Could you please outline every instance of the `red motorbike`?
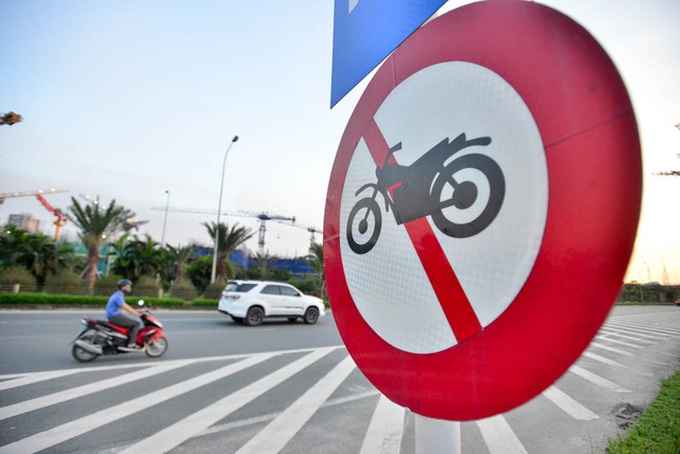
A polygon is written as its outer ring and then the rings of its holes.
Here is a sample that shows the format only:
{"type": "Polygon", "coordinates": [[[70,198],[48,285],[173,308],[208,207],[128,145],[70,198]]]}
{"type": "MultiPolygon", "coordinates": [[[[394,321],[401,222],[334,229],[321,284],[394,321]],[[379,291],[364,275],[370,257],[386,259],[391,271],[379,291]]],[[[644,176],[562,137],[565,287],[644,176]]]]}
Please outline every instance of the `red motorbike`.
{"type": "MultiPolygon", "coordinates": [[[[136,340],[137,345],[143,348],[132,349],[128,347],[129,328],[121,327],[104,320],[98,320],[87,317],[82,317],[81,322],[86,328],[73,340],[72,355],[78,362],[90,362],[102,355],[114,355],[122,353],[135,352],[145,353],[149,357],[160,357],[165,353],[168,347],[168,342],[163,332],[163,325],[159,320],[152,316],[149,310],[145,309],[140,317],[144,327],[139,330],[136,340]]],[[[143,300],[138,305],[143,306],[143,300]]]]}

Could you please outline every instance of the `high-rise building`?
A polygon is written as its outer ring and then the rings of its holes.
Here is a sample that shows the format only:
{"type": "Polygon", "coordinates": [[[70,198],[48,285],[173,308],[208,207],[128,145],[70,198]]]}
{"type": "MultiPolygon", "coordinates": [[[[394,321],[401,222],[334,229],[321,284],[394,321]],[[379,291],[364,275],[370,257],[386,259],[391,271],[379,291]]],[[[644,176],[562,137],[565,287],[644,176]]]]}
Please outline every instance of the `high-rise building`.
{"type": "Polygon", "coordinates": [[[8,224],[15,226],[23,230],[27,231],[31,233],[38,233],[40,225],[40,220],[39,220],[30,214],[24,213],[22,214],[11,214],[8,219],[8,224]]]}

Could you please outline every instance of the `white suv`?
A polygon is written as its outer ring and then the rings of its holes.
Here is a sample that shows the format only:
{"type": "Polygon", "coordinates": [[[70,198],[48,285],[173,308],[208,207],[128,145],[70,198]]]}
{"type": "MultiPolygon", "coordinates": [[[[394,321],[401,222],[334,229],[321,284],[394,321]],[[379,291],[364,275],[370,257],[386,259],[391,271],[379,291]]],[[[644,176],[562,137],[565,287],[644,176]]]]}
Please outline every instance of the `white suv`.
{"type": "Polygon", "coordinates": [[[244,323],[250,326],[260,325],[265,317],[286,317],[290,321],[294,321],[301,317],[307,325],[317,323],[319,317],[325,315],[325,309],[322,299],[312,296],[306,295],[291,285],[280,282],[258,281],[229,281],[223,291],[218,306],[219,312],[229,315],[237,323],[244,323]]]}

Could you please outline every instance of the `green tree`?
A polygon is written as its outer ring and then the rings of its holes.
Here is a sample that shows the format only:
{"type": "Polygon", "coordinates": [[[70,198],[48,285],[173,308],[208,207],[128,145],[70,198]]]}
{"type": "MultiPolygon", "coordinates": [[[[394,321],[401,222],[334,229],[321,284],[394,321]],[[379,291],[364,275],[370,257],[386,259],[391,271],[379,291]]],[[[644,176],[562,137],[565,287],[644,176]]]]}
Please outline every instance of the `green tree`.
{"type": "MultiPolygon", "coordinates": [[[[248,228],[244,227],[240,227],[235,223],[231,228],[225,223],[219,223],[219,244],[217,245],[218,259],[218,270],[216,280],[223,283],[229,278],[228,273],[227,261],[229,254],[253,236],[255,232],[248,228]]],[[[214,243],[217,224],[214,222],[209,223],[203,223],[214,243]]]]}
{"type": "Polygon", "coordinates": [[[8,267],[15,266],[22,263],[22,257],[28,252],[27,241],[28,232],[17,228],[13,226],[8,225],[5,226],[0,234],[0,259],[4,267],[8,267]]]}
{"type": "Polygon", "coordinates": [[[97,275],[97,267],[99,260],[99,251],[107,236],[112,235],[122,230],[127,220],[136,216],[134,212],[116,204],[115,199],[106,207],[101,207],[100,203],[82,205],[72,196],[72,205],[68,208],[71,214],[70,219],[76,227],[80,229],[79,237],[87,251],[88,261],[83,273],[86,294],[92,294],[97,275]]]}
{"type": "Polygon", "coordinates": [[[130,245],[135,266],[135,278],[138,279],[145,276],[155,277],[165,270],[164,263],[166,262],[166,258],[164,250],[160,248],[160,244],[152,239],[150,235],[145,235],[145,240],[140,240],[136,235],[130,245]]]}
{"type": "Polygon", "coordinates": [[[184,280],[185,268],[187,264],[192,257],[197,246],[193,245],[183,246],[179,245],[175,247],[168,245],[167,247],[169,265],[176,267],[174,280],[176,285],[184,280]]]}
{"type": "Polygon", "coordinates": [[[109,272],[131,280],[135,280],[135,265],[131,248],[130,247],[130,239],[128,234],[124,234],[114,242],[110,243],[109,242],[110,250],[109,254],[114,257],[109,272]]]}
{"type": "Polygon", "coordinates": [[[313,243],[309,249],[309,254],[305,258],[305,260],[315,271],[319,280],[319,290],[322,299],[326,299],[325,279],[323,245],[320,243],[313,243]]]}
{"type": "Polygon", "coordinates": [[[269,268],[280,259],[274,255],[270,255],[269,251],[263,253],[259,252],[249,258],[254,263],[256,267],[259,272],[259,279],[263,280],[267,279],[269,268]]]}
{"type": "Polygon", "coordinates": [[[56,273],[58,266],[58,257],[56,245],[52,239],[39,232],[38,234],[29,236],[29,253],[26,257],[26,265],[32,272],[40,285],[43,285],[49,272],[56,273]]]}
{"type": "Polygon", "coordinates": [[[140,239],[137,235],[131,235],[125,234],[114,243],[111,243],[112,254],[116,257],[111,267],[111,271],[133,281],[137,281],[143,276],[149,276],[153,278],[160,274],[165,279],[167,272],[166,261],[167,263],[166,251],[161,248],[158,242],[154,241],[149,235],[145,235],[144,239],[140,239]]]}
{"type": "Polygon", "coordinates": [[[85,262],[82,257],[76,255],[72,244],[65,241],[61,241],[56,244],[56,251],[58,259],[58,272],[66,270],[75,273],[79,273],[85,268],[85,262]]]}
{"type": "Polygon", "coordinates": [[[6,226],[0,236],[0,258],[5,266],[15,266],[24,267],[30,271],[35,277],[39,285],[43,284],[48,274],[57,272],[59,265],[59,256],[56,243],[50,238],[41,233],[33,234],[11,226],[6,226]]]}
{"type": "Polygon", "coordinates": [[[186,274],[194,286],[200,293],[204,292],[210,282],[211,268],[211,256],[205,256],[193,261],[186,266],[186,274]]]}

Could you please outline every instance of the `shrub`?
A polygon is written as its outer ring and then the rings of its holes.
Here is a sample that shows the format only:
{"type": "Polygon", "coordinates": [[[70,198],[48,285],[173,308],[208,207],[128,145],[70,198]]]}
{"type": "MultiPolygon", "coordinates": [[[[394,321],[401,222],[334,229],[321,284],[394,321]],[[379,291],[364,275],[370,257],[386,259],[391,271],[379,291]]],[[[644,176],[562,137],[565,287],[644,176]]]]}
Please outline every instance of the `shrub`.
{"type": "Polygon", "coordinates": [[[306,294],[314,295],[315,296],[319,296],[320,292],[319,290],[320,286],[320,282],[318,278],[309,276],[306,276],[302,279],[292,278],[287,281],[290,284],[296,287],[301,291],[306,294]]]}
{"type": "Polygon", "coordinates": [[[211,307],[216,308],[217,302],[213,299],[197,298],[192,302],[192,306],[199,307],[211,307]]]}
{"type": "Polygon", "coordinates": [[[159,293],[160,285],[154,278],[147,276],[142,276],[139,281],[133,284],[133,295],[143,297],[158,297],[159,293]]]}
{"type": "Polygon", "coordinates": [[[181,299],[187,301],[191,301],[195,299],[198,295],[198,294],[193,284],[188,280],[182,280],[170,288],[170,293],[172,297],[181,299]]]}
{"type": "Polygon", "coordinates": [[[38,286],[36,278],[33,275],[28,269],[21,267],[11,267],[0,272],[0,290],[13,292],[13,287],[16,283],[20,285],[20,291],[27,292],[33,292],[38,290],[38,286]]]}
{"type": "Polygon", "coordinates": [[[103,296],[109,296],[118,290],[117,282],[123,278],[121,276],[113,274],[102,276],[96,281],[94,289],[94,295],[103,296]]]}
{"type": "Polygon", "coordinates": [[[207,299],[216,300],[218,301],[225,286],[225,284],[220,282],[216,282],[208,285],[205,290],[202,296],[203,298],[207,299]]]}
{"type": "Polygon", "coordinates": [[[67,270],[63,270],[55,275],[49,275],[46,279],[44,288],[47,293],[54,294],[69,294],[73,295],[82,294],[84,289],[84,283],[77,273],[67,270]]]}

